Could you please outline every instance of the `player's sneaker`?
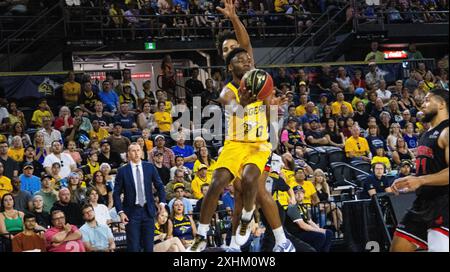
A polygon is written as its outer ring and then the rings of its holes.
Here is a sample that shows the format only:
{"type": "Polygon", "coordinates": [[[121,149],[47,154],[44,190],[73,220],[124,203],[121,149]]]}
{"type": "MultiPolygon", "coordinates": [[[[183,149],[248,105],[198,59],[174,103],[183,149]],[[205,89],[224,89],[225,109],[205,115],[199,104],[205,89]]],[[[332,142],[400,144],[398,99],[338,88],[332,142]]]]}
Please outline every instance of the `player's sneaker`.
{"type": "Polygon", "coordinates": [[[204,237],[200,235],[196,235],[194,241],[194,243],[185,251],[190,252],[201,252],[205,249],[207,245],[207,241],[204,237]]]}
{"type": "Polygon", "coordinates": [[[275,245],[274,249],[273,247],[273,252],[296,252],[296,250],[294,246],[291,241],[287,239],[286,242],[280,245],[275,245]]]}
{"type": "Polygon", "coordinates": [[[240,246],[244,245],[248,240],[250,236],[251,233],[250,224],[252,220],[246,221],[241,218],[240,221],[240,222],[237,228],[236,235],[236,244],[240,246]]]}

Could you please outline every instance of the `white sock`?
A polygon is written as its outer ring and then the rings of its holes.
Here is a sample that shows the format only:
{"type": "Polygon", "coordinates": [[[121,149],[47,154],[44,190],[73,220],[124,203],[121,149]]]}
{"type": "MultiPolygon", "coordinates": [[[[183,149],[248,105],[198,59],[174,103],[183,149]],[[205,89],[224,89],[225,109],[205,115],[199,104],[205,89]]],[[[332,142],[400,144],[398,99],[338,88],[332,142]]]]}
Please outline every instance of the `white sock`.
{"type": "Polygon", "coordinates": [[[236,242],[236,237],[234,234],[231,239],[229,247],[235,249],[240,249],[240,247],[236,242]]]}
{"type": "Polygon", "coordinates": [[[273,230],[273,232],[275,239],[275,243],[278,245],[280,245],[286,242],[287,240],[283,229],[281,226],[278,228],[273,230]]]}
{"type": "Polygon", "coordinates": [[[255,209],[255,207],[252,207],[254,208],[250,211],[246,211],[245,208],[243,208],[241,218],[246,221],[250,221],[252,218],[253,213],[255,209]]]}
{"type": "Polygon", "coordinates": [[[207,237],[207,233],[209,230],[210,229],[209,224],[203,224],[199,223],[198,228],[198,234],[204,237],[205,238],[207,237]]]}

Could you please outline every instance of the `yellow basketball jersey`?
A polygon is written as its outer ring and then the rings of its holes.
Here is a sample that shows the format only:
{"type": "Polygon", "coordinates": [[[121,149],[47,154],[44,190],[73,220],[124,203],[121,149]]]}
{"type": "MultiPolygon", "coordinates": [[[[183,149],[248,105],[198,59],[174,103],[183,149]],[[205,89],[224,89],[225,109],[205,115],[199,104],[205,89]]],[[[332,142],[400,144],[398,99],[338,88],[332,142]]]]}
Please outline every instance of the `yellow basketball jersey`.
{"type": "Polygon", "coordinates": [[[269,138],[266,111],[266,107],[262,101],[257,101],[248,105],[243,109],[243,113],[239,112],[231,117],[229,120],[228,128],[228,132],[226,140],[234,141],[239,142],[267,142],[268,138],[269,138]]]}

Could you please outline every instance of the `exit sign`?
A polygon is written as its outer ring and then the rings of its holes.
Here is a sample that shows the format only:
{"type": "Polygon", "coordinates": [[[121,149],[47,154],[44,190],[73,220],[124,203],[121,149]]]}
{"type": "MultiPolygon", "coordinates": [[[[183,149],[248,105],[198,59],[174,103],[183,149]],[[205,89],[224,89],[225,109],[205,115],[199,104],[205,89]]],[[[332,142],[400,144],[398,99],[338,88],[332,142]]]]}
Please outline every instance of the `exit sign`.
{"type": "Polygon", "coordinates": [[[156,49],[156,45],[155,42],[146,42],[145,45],[145,50],[154,50],[156,49]]]}

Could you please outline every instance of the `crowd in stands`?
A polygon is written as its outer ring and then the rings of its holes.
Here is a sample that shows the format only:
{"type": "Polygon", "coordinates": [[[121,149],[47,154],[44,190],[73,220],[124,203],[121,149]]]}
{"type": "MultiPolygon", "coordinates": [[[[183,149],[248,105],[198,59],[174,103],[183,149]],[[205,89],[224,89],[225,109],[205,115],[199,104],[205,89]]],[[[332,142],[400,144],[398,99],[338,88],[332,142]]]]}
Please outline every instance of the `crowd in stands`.
{"type": "MultiPolygon", "coordinates": [[[[89,74],[69,72],[62,88],[63,100],[58,108],[49,107],[46,98],[40,99],[30,119],[25,117],[17,101],[0,96],[0,230],[2,245],[10,246],[15,251],[31,250],[64,251],[115,251],[112,229],[119,233],[123,228],[115,211],[112,195],[115,174],[120,166],[127,162],[126,151],[131,142],[137,142],[143,149],[142,159],[153,163],[166,189],[168,209],[158,214],[155,233],[157,240],[155,251],[183,251],[191,244],[196,232],[196,217],[211,180],[218,150],[200,135],[191,140],[194,128],[181,127],[171,112],[177,104],[187,102],[173,97],[168,90],[152,90],[147,80],[140,87],[132,81],[131,70],[124,68],[120,81],[109,76],[98,85],[89,74]],[[33,233],[32,229],[39,230],[40,234],[33,233]]],[[[329,201],[336,193],[329,173],[315,168],[307,156],[313,149],[332,146],[343,151],[348,162],[364,162],[372,167],[371,174],[365,183],[363,195],[369,196],[388,190],[389,184],[386,174],[397,177],[413,174],[417,141],[430,124],[422,121],[421,104],[428,91],[435,88],[448,89],[448,56],[437,61],[436,67],[428,67],[420,61],[422,55],[412,44],[408,53],[420,63],[409,71],[409,77],[387,82],[377,65],[378,45],[374,43],[366,59],[369,63],[367,68],[349,73],[346,66],[323,65],[315,80],[301,68],[294,71],[280,68],[272,73],[278,95],[285,95],[289,102],[279,110],[280,132],[280,145],[272,157],[271,191],[282,212],[287,215],[286,228],[317,251],[328,251],[334,230],[338,236],[343,217],[338,205],[329,201]],[[300,208],[292,210],[288,204],[296,204],[300,208]],[[278,184],[275,180],[283,180],[287,187],[278,184]]],[[[224,192],[217,208],[215,235],[222,238],[213,242],[217,245],[229,239],[231,216],[234,205],[234,190],[232,184],[224,192]]],[[[212,77],[203,82],[197,79],[198,69],[193,68],[192,78],[186,82],[193,96],[200,96],[205,104],[216,104],[223,81],[212,77]]],[[[253,229],[252,241],[248,246],[249,251],[260,251],[267,231],[263,224],[256,222],[253,229]]]]}
{"type": "Polygon", "coordinates": [[[355,16],[360,22],[375,23],[383,21],[386,23],[428,23],[448,21],[448,14],[440,13],[438,11],[449,11],[448,0],[396,0],[374,1],[365,1],[361,0],[356,2],[356,5],[348,9],[348,16],[355,16]]]}

